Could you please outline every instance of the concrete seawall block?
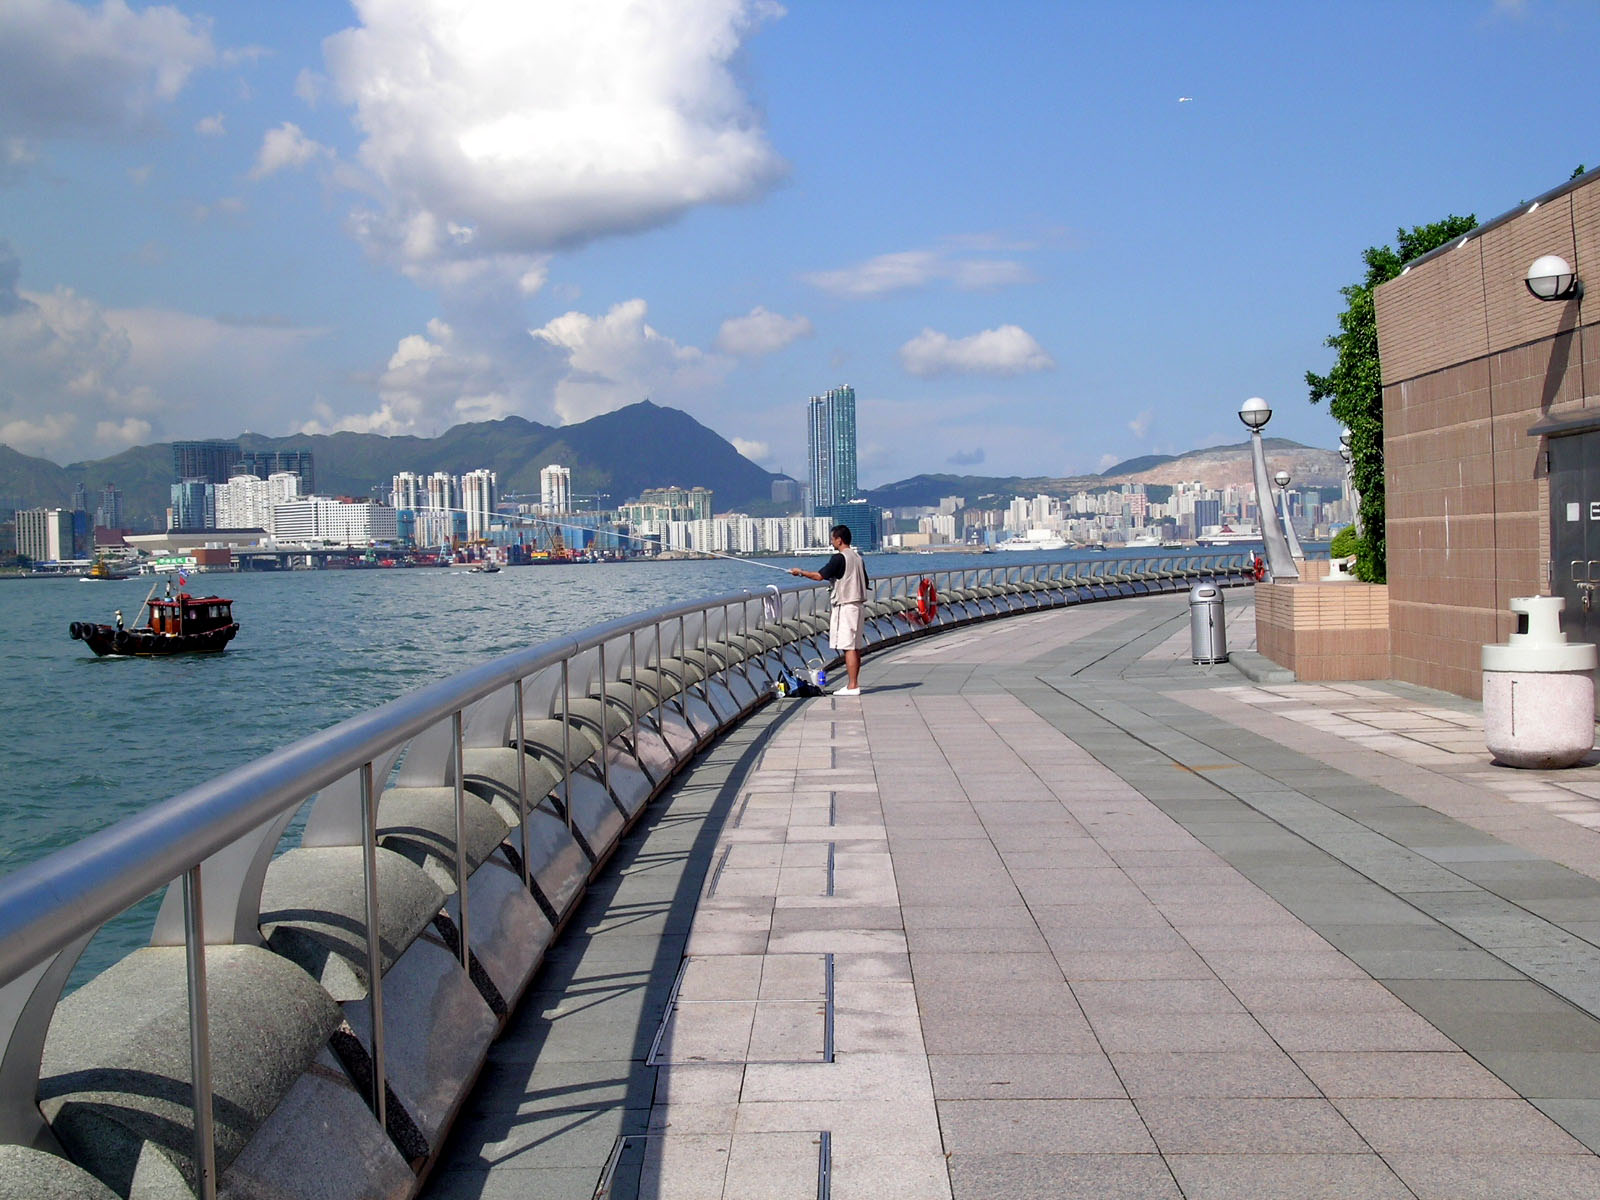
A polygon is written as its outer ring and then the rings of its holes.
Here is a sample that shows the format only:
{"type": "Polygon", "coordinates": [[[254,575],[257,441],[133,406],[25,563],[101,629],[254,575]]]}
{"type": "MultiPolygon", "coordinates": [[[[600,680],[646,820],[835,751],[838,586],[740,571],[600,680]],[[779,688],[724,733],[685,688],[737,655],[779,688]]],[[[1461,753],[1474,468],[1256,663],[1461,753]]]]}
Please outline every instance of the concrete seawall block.
{"type": "Polygon", "coordinates": [[[219,1200],[403,1200],[414,1191],[417,1179],[385,1133],[331,1051],[325,1048],[311,1069],[303,1074],[223,1175],[219,1184],[219,1200]]]}
{"type": "MultiPolygon", "coordinates": [[[[366,920],[365,888],[361,847],[296,849],[277,858],[268,869],[262,895],[261,926],[269,948],[303,967],[339,1002],[365,997],[369,985],[365,936],[366,920]]],[[[444,892],[417,864],[381,846],[376,853],[382,971],[388,969],[429,925],[444,903],[444,892]]]]}
{"type": "MultiPolygon", "coordinates": [[[[543,807],[532,807],[529,815],[527,856],[530,874],[558,917],[564,916],[586,879],[590,863],[560,819],[543,807]]],[[[473,749],[466,752],[465,787],[482,798],[488,799],[510,826],[506,841],[522,854],[522,835],[515,818],[517,786],[518,752],[514,747],[473,749]]],[[[552,789],[555,777],[530,754],[525,758],[529,779],[530,806],[539,803],[552,789]],[[533,778],[539,778],[541,791],[534,796],[533,778]],[[544,785],[545,778],[551,779],[551,788],[544,785]]]]}
{"type": "MultiPolygon", "coordinates": [[[[497,856],[474,873],[468,884],[471,950],[508,1005],[515,1005],[553,936],[553,929],[516,873],[497,856]]],[[[459,897],[450,897],[446,910],[459,927],[459,897]]]]}
{"type": "MultiPolygon", "coordinates": [[[[497,1019],[454,955],[431,931],[416,941],[384,976],[383,1001],[387,1076],[390,1084],[432,1149],[437,1152],[444,1131],[480,1067],[498,1025],[497,1019]]],[[[365,999],[344,1004],[344,1017],[364,1046],[371,1043],[370,1005],[365,999]]]]}
{"type": "MultiPolygon", "coordinates": [[[[571,779],[571,797],[572,823],[598,859],[603,860],[613,845],[624,823],[624,815],[598,780],[586,775],[574,775],[571,779]]],[[[557,797],[562,798],[562,792],[558,788],[557,797]]]]}
{"type": "MultiPolygon", "coordinates": [[[[45,1047],[39,1090],[41,1110],[68,1156],[120,1194],[143,1197],[188,1196],[195,1175],[186,965],[183,948],[141,949],[102,973],[58,1006],[45,1047]]],[[[302,969],[262,947],[224,945],[206,951],[218,1172],[225,1170],[325,1046],[342,1018],[338,1006],[302,969]]]]}
{"type": "Polygon", "coordinates": [[[31,1200],[117,1200],[116,1194],[92,1175],[64,1159],[46,1152],[14,1145],[0,1145],[0,1196],[31,1200]]]}
{"type": "MultiPolygon", "coordinates": [[[[420,866],[448,895],[456,889],[456,799],[453,787],[392,788],[384,790],[378,806],[377,826],[380,845],[403,856],[420,866]]],[[[469,793],[464,798],[467,871],[472,872],[498,848],[510,828],[489,803],[469,793]]]]}

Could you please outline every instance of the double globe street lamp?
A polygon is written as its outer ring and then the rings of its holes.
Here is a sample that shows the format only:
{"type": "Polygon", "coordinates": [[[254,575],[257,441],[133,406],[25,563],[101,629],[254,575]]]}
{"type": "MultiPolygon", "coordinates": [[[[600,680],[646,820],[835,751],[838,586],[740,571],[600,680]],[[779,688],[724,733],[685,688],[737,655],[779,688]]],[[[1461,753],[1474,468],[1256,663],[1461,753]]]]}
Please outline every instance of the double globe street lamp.
{"type": "Polygon", "coordinates": [[[1238,414],[1251,433],[1255,493],[1268,571],[1274,581],[1299,580],[1299,571],[1272,501],[1271,482],[1268,475],[1261,432],[1272,416],[1272,408],[1263,398],[1251,397],[1244,402],[1238,414]]]}
{"type": "Polygon", "coordinates": [[[1305,561],[1305,556],[1292,521],[1287,490],[1292,478],[1287,470],[1279,469],[1272,478],[1278,489],[1279,508],[1284,531],[1291,556],[1297,564],[1305,561]]]}

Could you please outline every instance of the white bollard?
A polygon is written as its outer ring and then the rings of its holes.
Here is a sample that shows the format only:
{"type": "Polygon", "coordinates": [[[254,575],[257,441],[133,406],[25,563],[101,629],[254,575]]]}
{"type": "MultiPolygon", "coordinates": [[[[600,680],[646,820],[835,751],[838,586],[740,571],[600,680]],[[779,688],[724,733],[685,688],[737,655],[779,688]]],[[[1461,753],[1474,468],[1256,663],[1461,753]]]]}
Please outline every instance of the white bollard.
{"type": "Polygon", "coordinates": [[[1482,646],[1484,720],[1487,747],[1498,762],[1514,767],[1551,769],[1572,766],[1584,758],[1593,747],[1595,728],[1595,690],[1596,646],[1586,643],[1569,643],[1559,624],[1564,601],[1561,597],[1514,597],[1510,602],[1511,610],[1526,617],[1506,643],[1482,646]]]}

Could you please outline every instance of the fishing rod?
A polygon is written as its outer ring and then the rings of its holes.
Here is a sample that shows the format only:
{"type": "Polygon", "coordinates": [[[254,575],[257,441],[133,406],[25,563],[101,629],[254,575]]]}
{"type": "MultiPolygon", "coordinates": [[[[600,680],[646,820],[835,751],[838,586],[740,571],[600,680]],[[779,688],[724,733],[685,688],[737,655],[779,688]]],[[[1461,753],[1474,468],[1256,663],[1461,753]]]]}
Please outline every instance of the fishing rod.
{"type": "MultiPolygon", "coordinates": [[[[557,521],[550,518],[521,514],[496,513],[492,515],[501,519],[545,525],[563,529],[594,534],[604,533],[608,536],[626,539],[644,545],[657,545],[651,539],[614,530],[600,530],[592,526],[557,521]]],[[[697,549],[692,552],[789,574],[788,568],[756,560],[707,549],[697,549]]],[[[469,513],[465,508],[431,507],[412,511],[419,512],[469,513]]]]}

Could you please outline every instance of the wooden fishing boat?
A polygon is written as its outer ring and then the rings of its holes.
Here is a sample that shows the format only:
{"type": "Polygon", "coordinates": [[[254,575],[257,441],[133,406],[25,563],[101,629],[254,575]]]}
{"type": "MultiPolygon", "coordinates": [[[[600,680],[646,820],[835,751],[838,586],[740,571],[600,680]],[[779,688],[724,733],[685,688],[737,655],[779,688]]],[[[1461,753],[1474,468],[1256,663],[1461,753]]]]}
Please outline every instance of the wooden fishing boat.
{"type": "Polygon", "coordinates": [[[115,625],[73,621],[68,631],[74,639],[84,641],[96,655],[155,657],[179,654],[221,652],[241,628],[231,614],[231,600],[216,596],[194,597],[183,591],[156,600],[153,588],[141,611],[148,610],[148,619],[143,626],[124,627],[119,609],[115,625]]]}

